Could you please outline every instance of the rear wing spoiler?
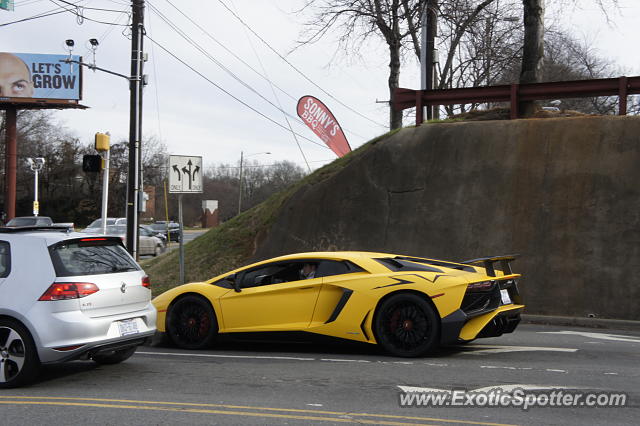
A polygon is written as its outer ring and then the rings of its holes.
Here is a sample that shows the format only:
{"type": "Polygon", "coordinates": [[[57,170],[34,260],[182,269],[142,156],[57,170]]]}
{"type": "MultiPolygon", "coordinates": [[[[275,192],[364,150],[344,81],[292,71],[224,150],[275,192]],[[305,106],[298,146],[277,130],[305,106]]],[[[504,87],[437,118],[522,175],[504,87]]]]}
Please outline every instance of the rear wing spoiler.
{"type": "Polygon", "coordinates": [[[474,259],[461,262],[459,263],[465,264],[476,265],[480,265],[484,266],[487,275],[492,277],[496,276],[494,265],[494,263],[499,262],[502,270],[505,275],[509,275],[513,274],[510,263],[515,260],[521,256],[518,254],[514,254],[512,255],[508,255],[489,257],[474,259]]]}

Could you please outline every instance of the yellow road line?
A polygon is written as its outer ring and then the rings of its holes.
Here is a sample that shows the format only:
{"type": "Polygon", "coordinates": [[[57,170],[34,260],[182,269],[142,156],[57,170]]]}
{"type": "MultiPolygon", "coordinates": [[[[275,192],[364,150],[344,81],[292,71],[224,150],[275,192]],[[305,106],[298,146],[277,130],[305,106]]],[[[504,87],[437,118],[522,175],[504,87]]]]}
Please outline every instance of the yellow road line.
{"type": "Polygon", "coordinates": [[[381,424],[382,425],[418,425],[415,423],[395,422],[334,417],[305,416],[301,415],[280,414],[217,410],[188,408],[155,407],[117,404],[107,404],[51,401],[0,401],[0,404],[33,405],[60,406],[74,406],[85,407],[108,408],[127,409],[157,411],[189,413],[212,414],[258,417],[321,421],[348,423],[381,424]]]}
{"type": "MultiPolygon", "coordinates": [[[[485,426],[514,426],[507,424],[446,419],[425,417],[402,416],[396,415],[330,411],[307,409],[297,409],[266,407],[241,406],[224,404],[154,401],[96,398],[58,397],[14,396],[6,396],[0,395],[0,404],[33,404],[93,406],[120,407],[119,405],[82,403],[65,403],[56,401],[89,401],[109,403],[120,403],[193,407],[201,407],[222,408],[230,410],[244,410],[277,411],[288,413],[321,414],[335,416],[374,417],[389,419],[451,423],[485,426]]],[[[139,409],[193,412],[201,412],[195,409],[184,408],[186,409],[162,407],[127,406],[125,407],[139,409]]],[[[274,416],[288,418],[286,414],[263,414],[259,413],[237,414],[233,411],[222,411],[218,414],[251,415],[269,417],[274,416]]],[[[356,421],[339,417],[320,417],[319,419],[350,422],[356,421]]],[[[384,423],[380,421],[366,421],[362,418],[361,422],[380,424],[408,424],[406,423],[384,423]]],[[[216,410],[206,410],[202,412],[215,412],[216,410]]]]}

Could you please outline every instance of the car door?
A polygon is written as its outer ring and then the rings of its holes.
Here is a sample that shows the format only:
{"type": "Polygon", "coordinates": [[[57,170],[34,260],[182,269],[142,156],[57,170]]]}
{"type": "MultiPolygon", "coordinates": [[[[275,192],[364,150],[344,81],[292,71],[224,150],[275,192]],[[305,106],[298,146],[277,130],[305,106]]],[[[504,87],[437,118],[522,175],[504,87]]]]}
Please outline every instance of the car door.
{"type": "Polygon", "coordinates": [[[318,262],[311,260],[301,260],[299,261],[277,262],[264,265],[239,273],[237,278],[240,288],[240,292],[230,291],[220,298],[220,302],[225,331],[256,331],[277,330],[284,331],[306,329],[311,321],[323,278],[302,279],[300,272],[306,262],[318,262]]]}
{"type": "Polygon", "coordinates": [[[152,238],[150,238],[149,232],[145,228],[139,227],[139,250],[141,255],[149,254],[153,254],[153,249],[151,246],[153,243],[152,238]]]}

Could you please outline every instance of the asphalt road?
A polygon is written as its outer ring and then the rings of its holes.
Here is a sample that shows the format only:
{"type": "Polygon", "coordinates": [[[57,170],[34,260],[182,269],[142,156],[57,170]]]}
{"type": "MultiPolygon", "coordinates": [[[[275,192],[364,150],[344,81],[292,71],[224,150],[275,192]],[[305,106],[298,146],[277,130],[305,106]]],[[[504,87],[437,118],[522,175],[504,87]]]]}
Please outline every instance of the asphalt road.
{"type": "MultiPolygon", "coordinates": [[[[208,231],[205,230],[203,231],[199,230],[189,230],[184,232],[184,242],[185,244],[193,240],[208,231]]],[[[179,243],[175,241],[171,241],[166,247],[165,251],[171,251],[179,249],[179,243]]],[[[139,257],[142,259],[149,259],[154,257],[151,255],[144,255],[139,257]]]]}
{"type": "Polygon", "coordinates": [[[15,425],[125,424],[136,425],[161,424],[331,424],[354,423],[385,424],[475,425],[502,424],[532,425],[635,424],[640,416],[640,334],[631,332],[529,325],[523,325],[513,334],[491,339],[481,339],[464,346],[446,348],[430,358],[404,359],[384,356],[373,346],[293,337],[293,341],[274,336],[269,341],[243,338],[222,339],[214,350],[184,351],[163,344],[141,347],[131,359],[119,365],[99,366],[86,360],[46,367],[40,381],[30,387],[0,391],[0,424],[15,425]],[[487,387],[508,391],[506,385],[527,388],[549,387],[567,392],[613,391],[627,393],[627,406],[623,408],[537,407],[524,410],[520,407],[400,407],[401,387],[471,390],[487,387]]]}

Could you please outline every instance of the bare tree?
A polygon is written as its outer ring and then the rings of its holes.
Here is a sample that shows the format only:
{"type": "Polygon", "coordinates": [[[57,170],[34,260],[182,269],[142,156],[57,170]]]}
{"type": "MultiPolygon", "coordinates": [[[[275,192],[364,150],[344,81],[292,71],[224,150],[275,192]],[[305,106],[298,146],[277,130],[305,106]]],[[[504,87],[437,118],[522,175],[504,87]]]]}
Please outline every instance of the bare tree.
{"type": "MultiPolygon", "coordinates": [[[[313,17],[305,23],[306,29],[300,44],[306,44],[315,42],[327,35],[331,29],[339,31],[338,38],[339,48],[352,52],[357,52],[361,45],[369,39],[375,37],[382,38],[388,47],[389,67],[388,87],[390,98],[399,84],[402,56],[407,49],[411,49],[419,56],[419,39],[418,35],[419,23],[424,1],[412,0],[306,0],[305,6],[300,11],[310,11],[313,17]]],[[[390,115],[390,127],[394,129],[402,126],[402,113],[391,110],[390,115]]]]}
{"type": "MultiPolygon", "coordinates": [[[[521,84],[542,82],[542,67],[544,56],[544,24],[545,0],[523,0],[524,20],[524,36],[522,62],[521,72],[519,80],[521,84]]],[[[531,116],[535,110],[535,103],[531,101],[520,102],[519,109],[519,113],[524,116],[531,116]]]]}

